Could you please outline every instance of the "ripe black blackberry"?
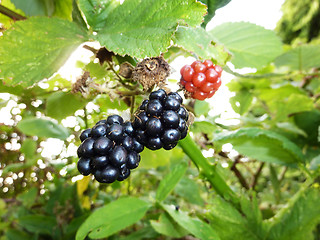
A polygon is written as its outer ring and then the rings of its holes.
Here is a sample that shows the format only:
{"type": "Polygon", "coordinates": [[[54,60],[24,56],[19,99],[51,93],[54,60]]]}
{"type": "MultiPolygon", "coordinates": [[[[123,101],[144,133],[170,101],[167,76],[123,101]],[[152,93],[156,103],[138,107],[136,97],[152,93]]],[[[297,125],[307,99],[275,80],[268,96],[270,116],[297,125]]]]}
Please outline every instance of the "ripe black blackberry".
{"type": "Polygon", "coordinates": [[[162,89],[150,93],[148,100],[144,100],[140,106],[132,125],[135,131],[136,137],[137,140],[151,150],[157,150],[163,148],[169,150],[175,147],[180,139],[182,139],[186,137],[188,130],[187,122],[188,120],[188,112],[182,105],[182,98],[178,93],[174,92],[168,94],[162,89]]]}
{"type": "Polygon", "coordinates": [[[79,159],[77,166],[80,173],[86,176],[90,174],[94,175],[96,180],[102,183],[111,183],[117,180],[122,181],[128,177],[129,177],[131,170],[137,168],[140,162],[140,152],[144,149],[144,145],[137,141],[135,137],[135,132],[131,122],[124,122],[121,116],[117,115],[110,115],[107,119],[98,121],[91,129],[87,129],[82,132],[80,136],[81,144],[78,149],[77,152],[79,159]]]}

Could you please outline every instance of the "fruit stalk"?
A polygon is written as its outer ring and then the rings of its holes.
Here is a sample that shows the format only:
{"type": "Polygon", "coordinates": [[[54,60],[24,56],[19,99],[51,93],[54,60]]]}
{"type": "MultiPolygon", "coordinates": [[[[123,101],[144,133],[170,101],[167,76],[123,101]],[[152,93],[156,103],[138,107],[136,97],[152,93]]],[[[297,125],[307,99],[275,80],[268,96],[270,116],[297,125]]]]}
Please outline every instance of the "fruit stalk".
{"type": "Polygon", "coordinates": [[[232,190],[225,181],[216,170],[215,165],[210,164],[206,158],[202,154],[200,150],[189,135],[184,139],[179,141],[179,145],[183,150],[190,158],[199,170],[202,175],[209,181],[211,185],[218,194],[226,200],[232,202],[238,209],[239,205],[239,201],[238,197],[232,190]]]}

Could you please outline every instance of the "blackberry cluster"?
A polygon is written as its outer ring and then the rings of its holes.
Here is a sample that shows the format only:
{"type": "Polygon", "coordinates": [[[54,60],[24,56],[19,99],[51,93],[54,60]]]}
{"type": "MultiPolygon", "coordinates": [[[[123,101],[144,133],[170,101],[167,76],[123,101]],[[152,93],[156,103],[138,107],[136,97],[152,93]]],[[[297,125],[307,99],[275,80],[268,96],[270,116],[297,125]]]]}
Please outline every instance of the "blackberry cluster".
{"type": "Polygon", "coordinates": [[[215,65],[209,60],[205,60],[202,62],[198,61],[194,61],[191,65],[186,65],[182,67],[180,71],[181,77],[180,83],[183,87],[189,96],[195,99],[201,100],[205,100],[207,98],[211,98],[219,88],[221,85],[221,77],[222,69],[219,65],[215,65]]]}
{"type": "Polygon", "coordinates": [[[117,115],[111,115],[105,120],[99,120],[92,129],[87,129],[82,132],[80,136],[81,144],[78,149],[77,152],[79,159],[77,166],[80,173],[86,176],[92,173],[97,181],[103,183],[111,183],[117,180],[122,181],[129,177],[131,169],[137,168],[140,162],[140,152],[144,150],[144,146],[134,138],[134,130],[130,121],[124,122],[121,116],[117,115]]]}
{"type": "Polygon", "coordinates": [[[157,150],[163,148],[169,150],[175,147],[180,139],[182,139],[186,137],[188,130],[187,122],[188,118],[188,112],[182,105],[182,98],[178,93],[172,92],[168,94],[162,89],[150,93],[148,100],[143,101],[136,115],[132,125],[135,131],[135,137],[143,145],[152,150],[157,150]]]}

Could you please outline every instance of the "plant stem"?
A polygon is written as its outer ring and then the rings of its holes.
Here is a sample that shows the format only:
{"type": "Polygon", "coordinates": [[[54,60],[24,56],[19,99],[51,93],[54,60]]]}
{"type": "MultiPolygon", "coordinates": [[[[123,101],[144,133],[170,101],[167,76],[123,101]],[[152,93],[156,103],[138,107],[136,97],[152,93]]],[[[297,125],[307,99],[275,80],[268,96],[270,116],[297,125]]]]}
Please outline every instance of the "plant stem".
{"type": "Polygon", "coordinates": [[[216,166],[209,163],[207,159],[203,156],[200,150],[196,144],[189,135],[184,139],[179,141],[179,145],[183,150],[190,158],[199,170],[202,175],[209,181],[211,185],[218,194],[226,200],[233,203],[235,207],[239,208],[239,201],[238,197],[235,192],[231,189],[225,181],[216,170],[216,166]]]}
{"type": "Polygon", "coordinates": [[[258,178],[259,178],[263,168],[265,164],[265,162],[261,162],[263,163],[260,163],[260,165],[253,177],[253,181],[251,185],[251,188],[254,189],[257,184],[258,180],[258,178]]]}
{"type": "Polygon", "coordinates": [[[15,21],[19,20],[23,20],[27,19],[26,17],[19,14],[11,10],[0,4],[0,13],[1,13],[14,20],[15,21]]]}
{"type": "Polygon", "coordinates": [[[244,188],[248,190],[249,188],[249,186],[247,182],[241,173],[236,167],[236,164],[239,163],[241,156],[239,155],[235,160],[233,164],[230,169],[234,172],[240,183],[244,188]]]}

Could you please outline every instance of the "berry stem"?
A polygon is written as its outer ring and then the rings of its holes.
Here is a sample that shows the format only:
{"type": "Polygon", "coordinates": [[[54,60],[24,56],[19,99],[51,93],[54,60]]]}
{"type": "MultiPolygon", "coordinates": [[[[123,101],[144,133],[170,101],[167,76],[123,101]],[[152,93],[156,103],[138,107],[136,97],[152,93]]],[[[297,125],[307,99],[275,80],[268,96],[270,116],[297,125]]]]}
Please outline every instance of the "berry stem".
{"type": "Polygon", "coordinates": [[[219,174],[216,169],[216,166],[209,163],[209,162],[202,154],[200,150],[196,144],[189,135],[184,139],[179,141],[179,145],[197,167],[201,173],[205,176],[217,193],[226,200],[231,202],[239,209],[239,200],[237,195],[232,190],[225,181],[219,174]]]}

